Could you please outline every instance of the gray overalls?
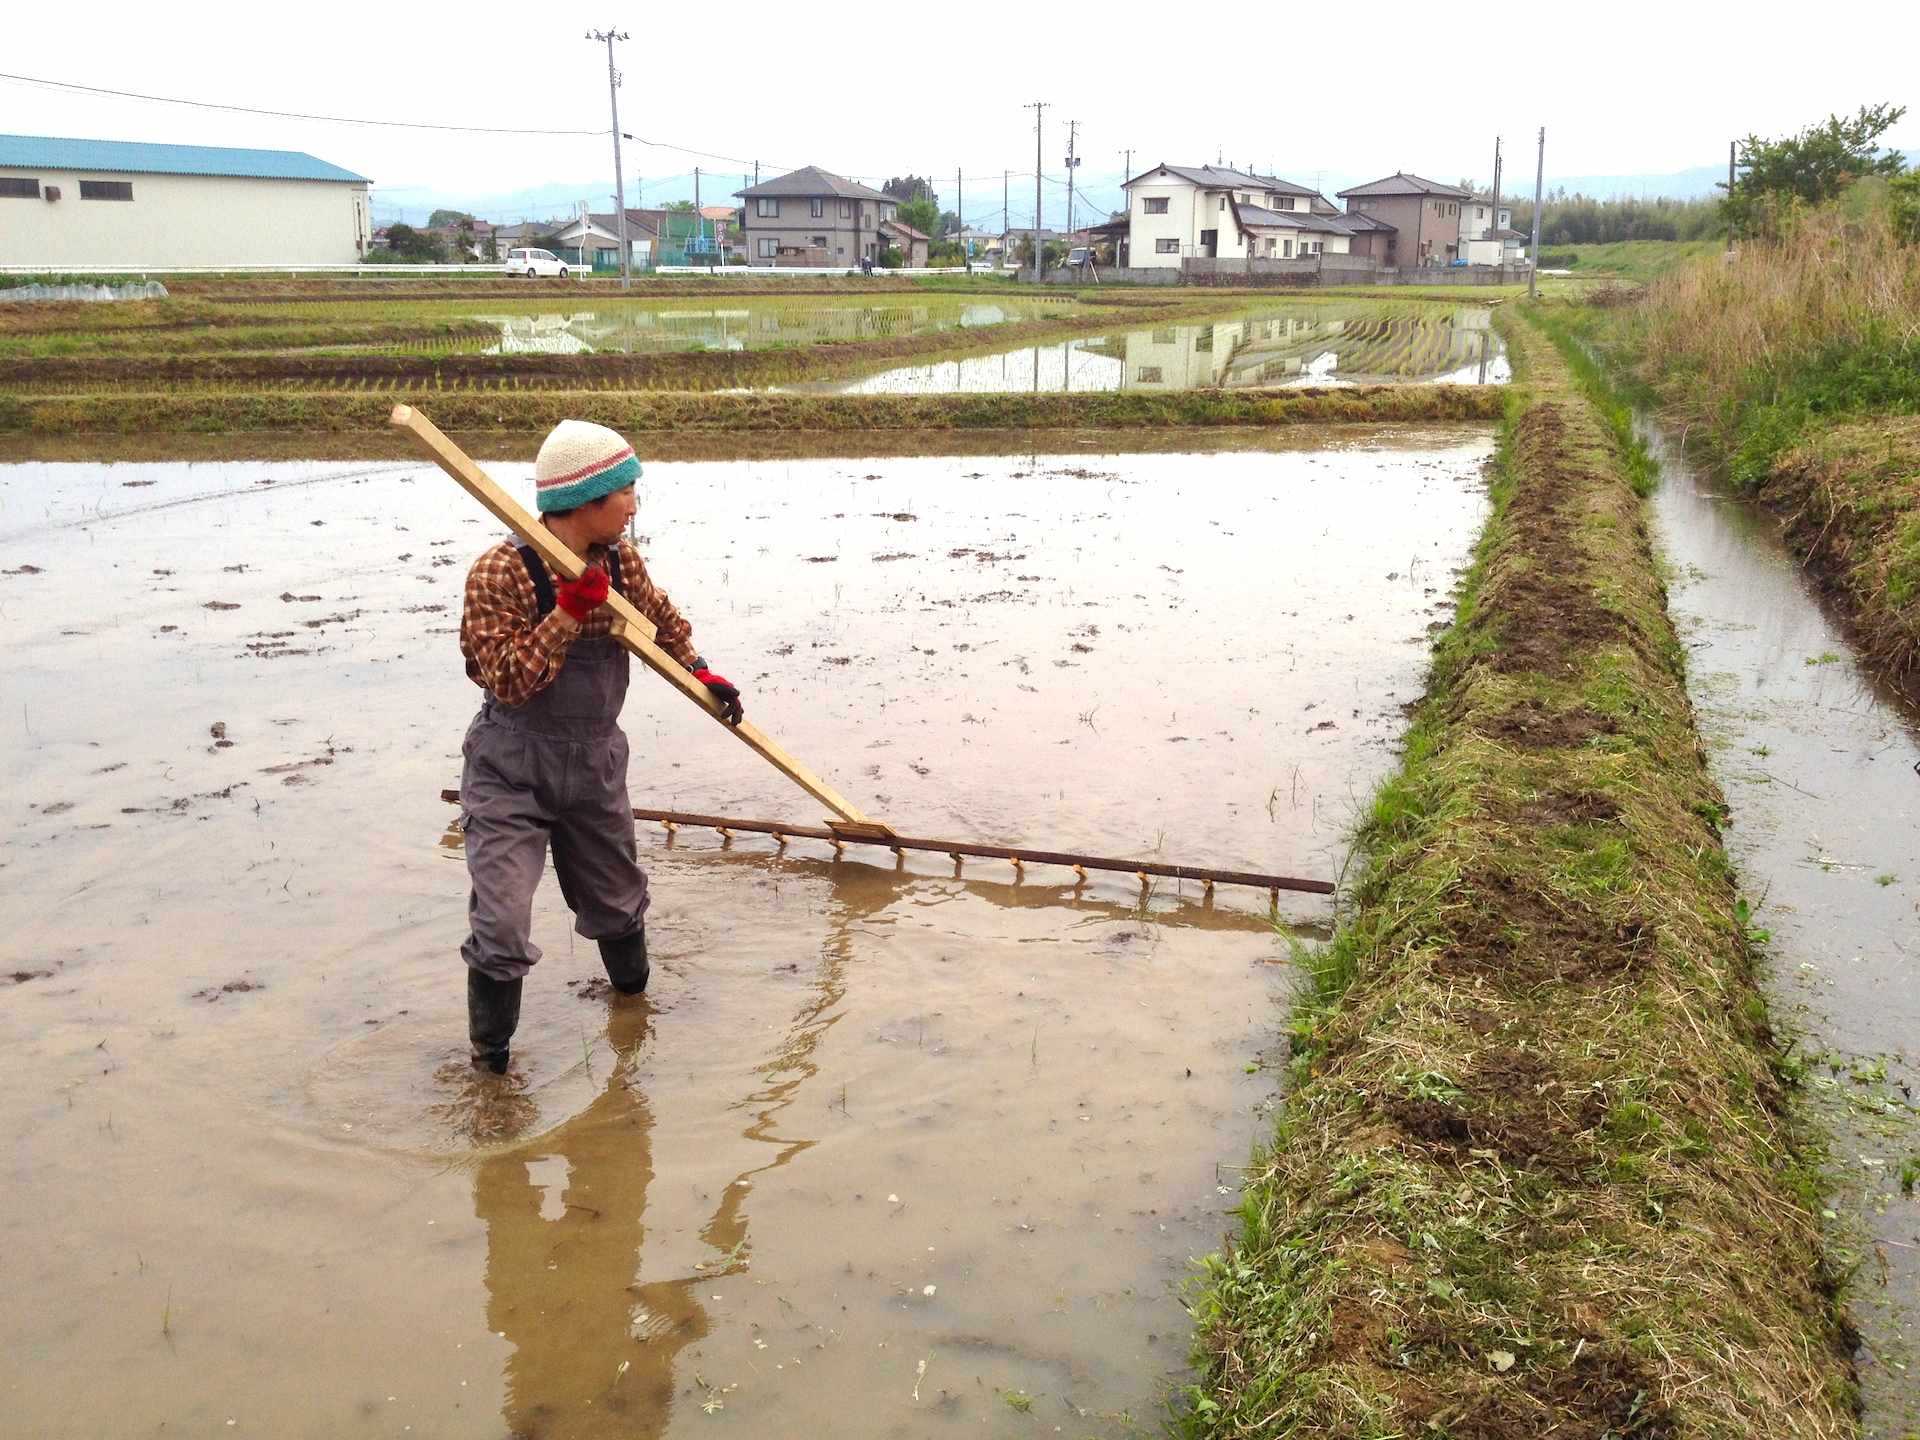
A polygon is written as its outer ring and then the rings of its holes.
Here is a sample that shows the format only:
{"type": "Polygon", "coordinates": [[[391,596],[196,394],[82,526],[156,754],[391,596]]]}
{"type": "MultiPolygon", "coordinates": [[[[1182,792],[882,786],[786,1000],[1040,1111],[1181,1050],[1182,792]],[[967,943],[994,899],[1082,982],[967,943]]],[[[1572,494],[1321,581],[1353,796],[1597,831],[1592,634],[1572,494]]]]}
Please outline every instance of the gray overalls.
{"type": "MultiPolygon", "coordinates": [[[[628,688],[629,654],[609,636],[574,639],[555,679],[521,706],[506,706],[488,692],[464,739],[461,794],[470,880],[470,934],[461,949],[466,965],[495,980],[519,980],[542,956],[530,936],[532,900],[544,869],[549,843],[563,897],[575,916],[577,934],[593,940],[619,939],[640,930],[649,901],[646,877],[637,864],[635,829],[627,785],[629,742],[617,723],[628,688]]],[[[521,547],[543,616],[554,607],[552,581],[536,554],[521,547]]],[[[608,554],[611,588],[619,592],[618,556],[608,554]]]]}

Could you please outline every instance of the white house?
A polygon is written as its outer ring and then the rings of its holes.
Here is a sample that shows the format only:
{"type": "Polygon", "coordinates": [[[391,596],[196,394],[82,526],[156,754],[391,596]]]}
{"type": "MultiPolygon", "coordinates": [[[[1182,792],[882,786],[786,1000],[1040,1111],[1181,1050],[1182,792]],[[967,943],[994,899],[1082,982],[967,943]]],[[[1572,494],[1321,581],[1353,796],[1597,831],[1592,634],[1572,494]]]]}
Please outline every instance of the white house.
{"type": "MultiPolygon", "coordinates": [[[[616,212],[597,213],[575,218],[551,231],[543,241],[533,242],[557,251],[573,262],[596,271],[619,271],[619,217],[616,212]]],[[[658,235],[652,222],[632,206],[627,208],[626,237],[629,250],[629,270],[648,269],[658,235]]]]}
{"type": "Polygon", "coordinates": [[[1476,195],[1460,202],[1460,239],[1462,255],[1473,265],[1495,265],[1524,259],[1524,242],[1515,243],[1520,237],[1511,227],[1511,208],[1504,204],[1495,207],[1491,196],[1476,195]]]}
{"type": "Polygon", "coordinates": [[[1127,181],[1129,235],[1128,264],[1137,268],[1178,268],[1185,258],[1292,258],[1320,247],[1346,249],[1347,233],[1313,222],[1338,210],[1310,188],[1277,178],[1261,176],[1222,166],[1185,166],[1161,164],[1127,181]]]}
{"type": "Polygon", "coordinates": [[[371,244],[370,180],[301,152],[0,134],[0,265],[30,265],[55,270],[82,265],[162,270],[172,267],[356,263],[371,244]]]}

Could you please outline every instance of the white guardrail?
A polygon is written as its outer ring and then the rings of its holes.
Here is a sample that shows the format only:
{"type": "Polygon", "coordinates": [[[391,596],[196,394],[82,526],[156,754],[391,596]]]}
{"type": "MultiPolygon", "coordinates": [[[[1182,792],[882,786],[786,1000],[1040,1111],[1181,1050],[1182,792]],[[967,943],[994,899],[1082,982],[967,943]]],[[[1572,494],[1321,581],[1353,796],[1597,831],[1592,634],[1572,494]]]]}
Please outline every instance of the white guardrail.
{"type": "MultiPolygon", "coordinates": [[[[138,278],[197,275],[325,276],[330,277],[484,275],[518,279],[520,272],[497,263],[464,265],[350,264],[203,266],[154,266],[82,264],[60,266],[0,264],[0,274],[63,276],[116,276],[138,278]]],[[[655,275],[740,276],[760,277],[861,275],[858,267],[802,267],[738,265],[711,266],[663,266],[632,271],[635,279],[655,275]]],[[[965,266],[890,269],[874,268],[872,275],[899,276],[967,274],[965,266]]],[[[573,272],[568,278],[618,279],[617,272],[573,272]]],[[[971,273],[984,276],[1012,275],[1013,271],[975,265],[971,273]]]]}

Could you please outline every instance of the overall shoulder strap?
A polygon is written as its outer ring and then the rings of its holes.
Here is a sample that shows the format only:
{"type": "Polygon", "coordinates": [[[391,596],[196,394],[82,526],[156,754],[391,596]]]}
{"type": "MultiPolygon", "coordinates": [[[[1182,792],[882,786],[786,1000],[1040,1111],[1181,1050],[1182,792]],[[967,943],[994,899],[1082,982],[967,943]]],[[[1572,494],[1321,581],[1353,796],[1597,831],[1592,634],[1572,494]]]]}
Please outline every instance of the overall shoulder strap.
{"type": "Polygon", "coordinates": [[[521,544],[516,549],[535,589],[537,613],[542,619],[555,608],[556,598],[551,576],[544,563],[530,545],[521,544]]]}
{"type": "Polygon", "coordinates": [[[607,567],[611,592],[624,595],[620,557],[620,545],[617,541],[607,549],[607,567]]]}

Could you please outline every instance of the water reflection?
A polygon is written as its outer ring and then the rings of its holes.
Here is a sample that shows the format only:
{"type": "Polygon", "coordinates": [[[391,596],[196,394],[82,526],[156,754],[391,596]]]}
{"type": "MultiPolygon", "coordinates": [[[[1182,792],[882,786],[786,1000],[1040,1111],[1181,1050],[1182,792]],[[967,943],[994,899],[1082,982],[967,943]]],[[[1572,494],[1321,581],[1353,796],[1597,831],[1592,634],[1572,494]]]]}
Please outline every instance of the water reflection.
{"type": "Polygon", "coordinates": [[[500,339],[483,350],[491,354],[643,353],[694,350],[738,350],[908,336],[947,329],[989,326],[1032,316],[1038,307],[995,300],[986,302],[837,305],[825,304],[750,305],[693,309],[617,308],[591,311],[477,315],[475,319],[500,326],[500,339]]]}
{"type": "Polygon", "coordinates": [[[1388,383],[1497,384],[1510,380],[1510,366],[1487,309],[1468,307],[1446,312],[1371,313],[1343,316],[1322,310],[1267,313],[1216,323],[1175,325],[1078,339],[935,364],[894,368],[860,380],[816,382],[791,388],[823,393],[1071,392],[1354,385],[1388,383]]]}

